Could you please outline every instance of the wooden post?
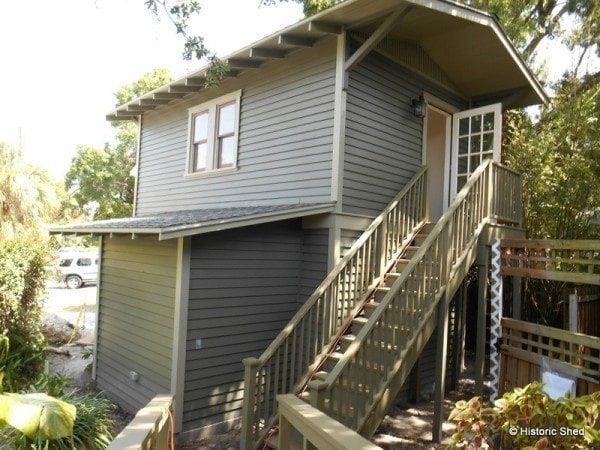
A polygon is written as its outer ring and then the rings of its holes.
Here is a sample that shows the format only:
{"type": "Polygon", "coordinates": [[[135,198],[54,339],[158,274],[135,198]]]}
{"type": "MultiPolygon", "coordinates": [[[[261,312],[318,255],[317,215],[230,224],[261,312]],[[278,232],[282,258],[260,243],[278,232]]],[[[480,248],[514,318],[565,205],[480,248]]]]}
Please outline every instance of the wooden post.
{"type": "Polygon", "coordinates": [[[328,386],[326,382],[322,380],[314,380],[309,382],[308,387],[309,387],[310,401],[311,406],[322,411],[324,404],[324,391],[328,386]]]}
{"type": "Polygon", "coordinates": [[[260,362],[257,358],[251,357],[242,360],[244,367],[244,378],[245,394],[243,399],[242,418],[242,426],[240,438],[240,448],[244,450],[253,450],[253,439],[255,402],[256,388],[256,373],[260,362]]]}
{"type": "Polygon", "coordinates": [[[463,369],[464,347],[464,330],[465,332],[464,322],[466,315],[465,292],[466,294],[466,282],[463,280],[455,297],[454,327],[453,332],[453,356],[452,354],[453,361],[452,366],[453,370],[452,379],[452,383],[449,389],[454,390],[457,388],[459,379],[463,369]]]}
{"type": "Polygon", "coordinates": [[[377,230],[377,244],[376,252],[377,272],[376,276],[382,276],[384,273],[387,260],[387,219],[385,216],[377,230]]]}
{"type": "MultiPolygon", "coordinates": [[[[578,305],[579,299],[578,295],[577,290],[573,290],[575,291],[569,295],[569,331],[577,333],[578,331],[578,305]]],[[[577,348],[574,344],[570,344],[570,351],[569,362],[572,364],[576,364],[576,359],[574,356],[577,352],[577,348]]]]}
{"type": "Polygon", "coordinates": [[[288,419],[284,415],[280,413],[279,416],[279,437],[278,448],[282,450],[288,450],[292,448],[292,426],[288,419]]]}
{"type": "Polygon", "coordinates": [[[437,325],[436,348],[436,374],[435,393],[434,414],[432,434],[432,441],[436,443],[440,443],[442,439],[442,425],[444,418],[444,412],[443,408],[446,370],[446,362],[448,338],[448,314],[449,298],[447,292],[439,302],[437,309],[437,325]]]}
{"type": "Polygon", "coordinates": [[[489,268],[489,247],[482,243],[479,248],[477,260],[478,274],[478,292],[477,325],[476,352],[475,375],[475,395],[481,396],[483,392],[484,366],[485,362],[486,336],[487,297],[487,280],[489,268]]]}

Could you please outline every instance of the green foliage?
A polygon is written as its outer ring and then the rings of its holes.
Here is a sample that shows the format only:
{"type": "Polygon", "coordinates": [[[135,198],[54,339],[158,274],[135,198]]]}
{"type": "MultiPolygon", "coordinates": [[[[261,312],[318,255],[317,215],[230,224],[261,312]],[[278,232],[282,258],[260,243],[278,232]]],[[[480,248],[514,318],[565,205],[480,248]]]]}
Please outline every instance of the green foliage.
{"type": "Polygon", "coordinates": [[[596,75],[582,81],[572,78],[566,79],[558,87],[553,106],[542,111],[539,121],[534,124],[528,116],[520,112],[507,113],[504,137],[504,156],[506,164],[523,173],[524,203],[524,224],[528,238],[567,239],[592,239],[600,236],[600,229],[593,223],[594,215],[600,212],[600,190],[592,187],[599,185],[600,176],[600,76],[596,75]]]}
{"type": "Polygon", "coordinates": [[[46,273],[44,267],[48,259],[48,248],[43,243],[30,241],[21,238],[8,241],[0,241],[0,308],[0,329],[4,331],[0,335],[0,370],[5,372],[4,387],[11,391],[15,392],[29,385],[35,377],[45,357],[44,349],[45,342],[40,325],[41,306],[38,301],[39,295],[44,287],[46,273]]]}
{"type": "MultiPolygon", "coordinates": [[[[73,218],[87,213],[88,218],[105,219],[132,216],[135,180],[132,174],[136,161],[138,129],[135,123],[129,121],[116,123],[116,145],[112,147],[107,145],[102,149],[82,145],[77,147],[77,152],[66,175],[65,188],[68,194],[63,202],[63,208],[73,218]]],[[[168,70],[160,68],[143,75],[135,82],[121,87],[115,94],[117,106],[167,83],[172,79],[168,70]]]]}
{"type": "Polygon", "coordinates": [[[76,412],[75,406],[42,393],[25,394],[3,393],[0,397],[0,427],[9,426],[17,430],[29,439],[36,440],[54,440],[72,436],[76,412]]]}
{"type": "Polygon", "coordinates": [[[576,398],[560,398],[553,401],[543,392],[541,383],[535,381],[523,388],[516,388],[495,402],[493,407],[483,404],[478,396],[467,401],[458,401],[448,420],[457,423],[457,430],[447,448],[491,448],[494,432],[501,437],[502,448],[519,449],[584,449],[600,444],[600,432],[594,428],[600,414],[600,392],[576,398]],[[544,437],[519,432],[522,429],[533,429],[556,430],[556,436],[544,437]],[[574,430],[583,430],[583,436],[560,432],[567,429],[574,430]]]}
{"type": "Polygon", "coordinates": [[[41,226],[43,222],[52,216],[58,204],[55,187],[51,181],[47,172],[25,162],[21,150],[0,142],[0,240],[14,237],[22,233],[33,234],[37,236],[41,236],[41,226]]]}

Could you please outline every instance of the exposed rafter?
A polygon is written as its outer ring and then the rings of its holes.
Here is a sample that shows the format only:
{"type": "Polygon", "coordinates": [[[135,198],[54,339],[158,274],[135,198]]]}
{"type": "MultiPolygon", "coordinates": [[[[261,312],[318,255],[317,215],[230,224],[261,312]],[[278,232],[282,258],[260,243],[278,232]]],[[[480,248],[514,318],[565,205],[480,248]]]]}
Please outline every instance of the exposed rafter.
{"type": "Polygon", "coordinates": [[[250,57],[261,58],[277,59],[284,58],[287,52],[284,50],[268,48],[255,47],[250,49],[249,54],[250,57]]]}
{"type": "Polygon", "coordinates": [[[341,25],[329,22],[314,21],[310,21],[308,25],[308,32],[317,32],[329,34],[340,34],[344,31],[344,27],[341,25]]]}
{"type": "Polygon", "coordinates": [[[258,60],[245,59],[239,58],[234,58],[226,60],[228,65],[232,69],[238,68],[239,69],[246,69],[257,68],[261,66],[263,62],[258,60]]]}
{"type": "Polygon", "coordinates": [[[296,35],[288,34],[283,34],[278,37],[278,45],[286,45],[302,47],[312,47],[316,41],[315,39],[296,35]]]}
{"type": "Polygon", "coordinates": [[[391,30],[401,20],[409,13],[412,8],[411,6],[404,5],[393,12],[353,54],[348,59],[345,64],[344,69],[349,71],[362,61],[368,54],[391,30]]]}
{"type": "Polygon", "coordinates": [[[172,93],[191,93],[200,91],[198,86],[175,85],[173,85],[169,87],[169,92],[172,93]]]}
{"type": "Polygon", "coordinates": [[[172,100],[168,99],[139,99],[140,105],[160,105],[167,104],[172,100]]]}
{"type": "Polygon", "coordinates": [[[162,100],[169,100],[178,99],[183,97],[187,94],[180,92],[179,93],[173,92],[157,92],[153,94],[153,99],[162,100]]]}
{"type": "Polygon", "coordinates": [[[190,78],[186,78],[185,83],[187,86],[191,86],[204,87],[206,82],[206,78],[204,77],[188,77],[190,78]]]}
{"type": "Polygon", "coordinates": [[[128,105],[127,107],[127,111],[136,111],[141,112],[149,110],[154,109],[155,106],[149,105],[128,105]]]}

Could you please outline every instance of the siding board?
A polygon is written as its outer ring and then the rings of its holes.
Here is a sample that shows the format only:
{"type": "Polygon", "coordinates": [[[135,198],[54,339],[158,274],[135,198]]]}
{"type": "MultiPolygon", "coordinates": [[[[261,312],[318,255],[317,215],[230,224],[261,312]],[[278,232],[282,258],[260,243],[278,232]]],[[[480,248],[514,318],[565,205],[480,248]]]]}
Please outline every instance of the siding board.
{"type": "Polygon", "coordinates": [[[350,73],[347,94],[347,116],[345,132],[345,155],[342,194],[342,208],[343,212],[376,216],[412,177],[422,164],[422,120],[413,116],[411,108],[411,100],[420,96],[424,90],[460,108],[461,100],[428,81],[378,53],[372,52],[350,73]]]}
{"type": "Polygon", "coordinates": [[[190,273],[190,287],[184,405],[184,430],[236,419],[240,416],[243,391],[243,367],[240,360],[249,356],[258,356],[281,330],[316,286],[326,275],[328,235],[327,230],[302,230],[300,219],[295,219],[193,237],[190,273]],[[202,339],[202,349],[195,350],[196,339],[202,339]]]}
{"type": "Polygon", "coordinates": [[[122,406],[132,412],[142,407],[156,394],[170,391],[170,387],[175,287],[176,241],[159,241],[155,238],[144,237],[133,240],[127,237],[116,237],[103,239],[98,327],[97,376],[97,385],[122,406]],[[139,382],[133,382],[128,375],[133,370],[140,374],[139,382]]]}
{"type": "Polygon", "coordinates": [[[283,60],[266,63],[259,76],[241,76],[236,80],[227,81],[232,91],[242,87],[237,170],[226,173],[196,177],[184,177],[187,154],[188,128],[188,108],[207,100],[224,92],[216,90],[190,97],[197,100],[185,100],[144,115],[141,138],[136,214],[141,215],[186,209],[249,205],[324,202],[330,201],[331,192],[331,166],[333,135],[333,115],[335,75],[335,39],[331,38],[318,43],[314,49],[297,51],[283,60]]]}

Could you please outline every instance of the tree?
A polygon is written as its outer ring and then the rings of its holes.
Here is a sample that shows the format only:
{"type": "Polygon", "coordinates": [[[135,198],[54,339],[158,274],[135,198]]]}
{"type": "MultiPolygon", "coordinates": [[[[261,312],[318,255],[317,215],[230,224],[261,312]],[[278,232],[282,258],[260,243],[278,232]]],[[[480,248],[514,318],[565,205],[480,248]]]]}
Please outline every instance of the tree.
{"type": "Polygon", "coordinates": [[[0,141],[0,240],[4,238],[12,238],[22,232],[39,234],[41,225],[51,217],[57,206],[57,195],[48,173],[41,169],[25,162],[21,150],[0,141]]]}
{"type": "MultiPolygon", "coordinates": [[[[128,121],[114,123],[116,142],[115,146],[105,145],[104,149],[82,145],[77,147],[77,152],[66,175],[65,186],[68,195],[63,202],[63,209],[70,212],[71,217],[75,215],[72,211],[74,206],[81,213],[88,211],[88,218],[104,219],[131,216],[133,208],[135,178],[133,172],[136,161],[137,137],[137,125],[128,121]]],[[[171,78],[169,70],[160,68],[145,74],[132,84],[121,87],[115,94],[117,106],[169,82],[171,78]]]]}

